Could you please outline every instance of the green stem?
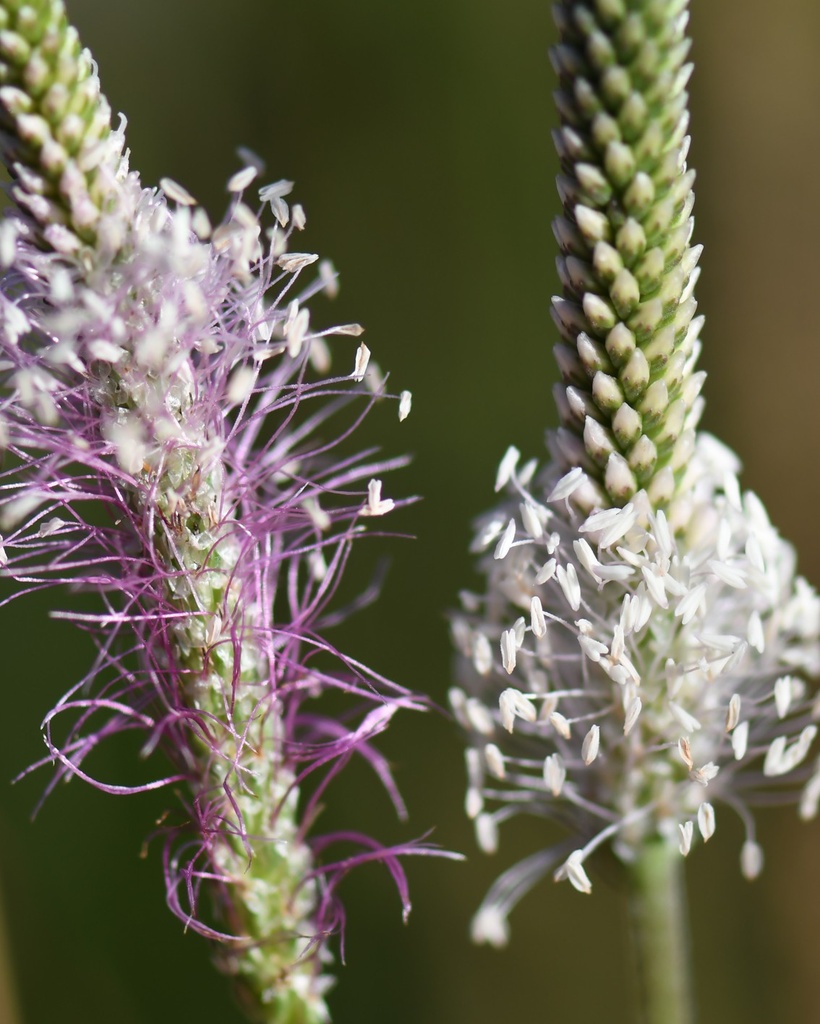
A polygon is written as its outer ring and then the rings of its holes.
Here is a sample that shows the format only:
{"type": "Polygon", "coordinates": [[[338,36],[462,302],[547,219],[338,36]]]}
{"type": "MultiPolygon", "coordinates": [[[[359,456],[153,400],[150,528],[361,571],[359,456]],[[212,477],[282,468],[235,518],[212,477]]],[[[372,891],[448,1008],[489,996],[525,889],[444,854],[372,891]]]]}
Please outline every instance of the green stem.
{"type": "Polygon", "coordinates": [[[2,898],[2,891],[0,891],[0,1021],[4,1024],[18,1024],[21,1020],[13,978],[14,972],[11,960],[9,944],[7,940],[5,916],[2,898]]]}
{"type": "Polygon", "coordinates": [[[669,842],[658,840],[646,844],[631,870],[631,912],[633,937],[639,968],[645,1024],[694,1024],[692,992],[689,967],[687,921],[683,872],[683,859],[675,846],[669,842]]]}

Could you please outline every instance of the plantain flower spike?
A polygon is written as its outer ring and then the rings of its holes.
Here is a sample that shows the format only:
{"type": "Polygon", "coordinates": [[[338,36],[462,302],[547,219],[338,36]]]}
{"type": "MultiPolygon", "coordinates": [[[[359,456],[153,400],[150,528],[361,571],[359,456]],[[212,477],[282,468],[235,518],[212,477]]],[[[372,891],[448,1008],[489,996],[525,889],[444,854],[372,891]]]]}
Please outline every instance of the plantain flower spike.
{"type": "MultiPolygon", "coordinates": [[[[403,815],[388,765],[372,743],[397,710],[421,702],[335,650],[322,631],[340,613],[331,603],[354,538],[396,504],[383,493],[382,475],[403,460],[336,452],[363,414],[384,388],[356,324],[323,330],[313,325],[307,302],[315,293],[335,291],[335,272],[314,254],[294,250],[290,240],[306,225],[303,209],[286,201],[293,183],[281,180],[248,193],[263,168],[251,154],[229,182],[230,204],[225,220],[215,227],[187,190],[167,179],[159,190],[143,187],[128,165],[123,123],[114,130],[93,60],[69,24],[61,0],[0,0],[0,149],[10,172],[12,205],[0,222],[0,446],[7,452],[0,478],[0,571],[28,590],[66,584],[98,595],[98,613],[62,613],[92,634],[97,652],[93,666],[45,718],[44,733],[56,779],[79,776],[114,794],[172,786],[184,803],[165,823],[164,872],[169,905],[188,926],[214,940],[221,966],[236,978],[250,1017],[271,1024],[315,1024],[326,1020],[328,937],[344,923],[337,883],[356,864],[379,859],[388,866],[410,910],[399,854],[431,852],[424,843],[388,848],[350,829],[318,836],[313,829],[329,782],[354,754],[366,759],[403,815]],[[96,779],[87,761],[101,742],[132,729],[144,734],[144,757],[161,748],[172,765],[152,781],[129,787],[96,779]],[[328,376],[329,336],[348,346],[344,372],[328,376]],[[349,702],[342,718],[330,717],[317,697],[330,690],[349,702]]],[[[410,394],[401,395],[400,419],[410,411],[410,394]]]]}
{"type": "Polygon", "coordinates": [[[564,210],[554,224],[563,294],[553,299],[552,313],[560,338],[554,350],[562,378],[554,393],[561,425],[548,435],[550,459],[541,467],[509,448],[494,481],[500,503],[479,521],[474,545],[487,586],[482,594],[464,592],[453,622],[460,685],[450,692],[454,711],[467,736],[468,808],[481,849],[496,851],[500,823],[522,812],[557,821],[568,834],[501,874],[473,920],[474,939],[500,945],[507,941],[511,908],[548,872],[590,893],[586,859],[604,843],[628,866],[649,843],[675,844],[686,857],[698,837],[707,842],[724,812],[738,814],[746,833],[739,861],[746,877],[755,877],[764,863],[751,810],[757,802],[798,801],[804,819],[817,813],[820,773],[807,762],[817,733],[820,607],[815,591],[795,573],[795,552],[774,530],[759,498],[738,486],[738,458],[715,438],[697,430],[704,374],[696,369],[702,324],[693,295],[701,246],[691,245],[694,172],[687,167],[688,0],[564,0],[553,7],[560,38],[550,54],[558,79],[558,189],[564,210]]]}

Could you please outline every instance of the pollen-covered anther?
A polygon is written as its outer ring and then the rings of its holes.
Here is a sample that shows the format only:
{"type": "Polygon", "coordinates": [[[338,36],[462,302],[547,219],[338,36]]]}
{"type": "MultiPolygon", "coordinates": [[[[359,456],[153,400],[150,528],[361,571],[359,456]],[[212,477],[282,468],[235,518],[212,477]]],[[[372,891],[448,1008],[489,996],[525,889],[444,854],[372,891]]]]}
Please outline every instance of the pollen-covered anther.
{"type": "Polygon", "coordinates": [[[630,703],[626,712],[623,728],[623,732],[625,736],[631,732],[638,720],[642,709],[642,702],[639,697],[635,697],[630,703]]]}
{"type": "Polygon", "coordinates": [[[698,827],[705,843],[708,841],[714,833],[715,829],[715,813],[712,804],[705,801],[700,804],[697,814],[698,827]]]}
{"type": "Polygon", "coordinates": [[[592,884],[583,866],[584,857],[583,852],[579,850],[572,853],[554,875],[556,882],[567,878],[573,887],[578,891],[585,894],[590,894],[592,890],[592,884]]]}
{"type": "Polygon", "coordinates": [[[499,705],[503,727],[510,733],[513,733],[514,722],[516,717],[531,723],[536,721],[537,717],[536,708],[531,699],[515,688],[507,688],[499,695],[499,705]]]}
{"type": "Polygon", "coordinates": [[[603,655],[607,655],[608,649],[606,645],[592,637],[580,634],[578,638],[579,645],[587,658],[591,661],[596,663],[600,661],[603,655]]]}
{"type": "Polygon", "coordinates": [[[374,517],[384,515],[391,511],[395,507],[395,503],[393,499],[383,499],[381,495],[382,491],[382,481],[374,478],[369,481],[368,488],[368,496],[365,506],[361,509],[361,514],[374,517]]]}
{"type": "Polygon", "coordinates": [[[506,771],[503,754],[497,745],[493,744],[487,744],[484,748],[484,756],[488,771],[498,779],[504,779],[506,775],[506,771]]]}
{"type": "Polygon", "coordinates": [[[484,803],[483,797],[479,789],[471,786],[467,790],[465,800],[465,813],[471,820],[476,819],[483,809],[484,803]]]}
{"type": "Polygon", "coordinates": [[[515,670],[517,659],[517,646],[515,628],[502,630],[500,641],[500,646],[502,665],[505,671],[510,675],[515,670]]]}
{"type": "Polygon", "coordinates": [[[534,635],[539,638],[545,636],[547,631],[547,624],[540,598],[535,594],[531,600],[531,628],[534,635]]]}
{"type": "Polygon", "coordinates": [[[705,787],[719,774],[719,766],[710,761],[698,768],[693,768],[690,772],[689,777],[695,782],[705,787]]]}
{"type": "Polygon", "coordinates": [[[499,949],[507,945],[510,937],[509,926],[506,917],[497,906],[490,905],[481,908],[472,920],[470,932],[472,941],[477,944],[485,943],[499,949]]]}
{"type": "Polygon", "coordinates": [[[585,737],[582,746],[582,757],[584,764],[589,765],[597,758],[599,752],[600,740],[600,727],[597,725],[592,725],[585,737]]]}
{"type": "Polygon", "coordinates": [[[364,379],[370,359],[371,353],[366,344],[362,342],[357,350],[354,368],[350,376],[353,381],[360,382],[364,379]]]}
{"type": "Polygon", "coordinates": [[[516,524],[515,519],[511,518],[508,523],[496,546],[493,557],[497,560],[504,559],[512,547],[516,534],[516,524]]]}
{"type": "Polygon", "coordinates": [[[743,843],[740,856],[741,870],[744,877],[750,881],[756,879],[760,874],[763,868],[764,862],[764,855],[761,846],[753,840],[748,840],[743,843]]]}
{"type": "Polygon", "coordinates": [[[739,720],[742,702],[740,695],[736,693],[731,696],[728,706],[725,723],[725,732],[730,733],[735,729],[738,724],[739,720]]]}
{"type": "Polygon", "coordinates": [[[510,480],[514,473],[520,457],[520,451],[514,446],[509,446],[499,465],[494,486],[494,490],[498,492],[502,490],[510,480]]]}
{"type": "Polygon", "coordinates": [[[545,759],[543,771],[544,778],[547,788],[552,794],[556,798],[560,796],[567,773],[564,765],[563,760],[559,754],[555,753],[550,755],[545,759]]]}
{"type": "Polygon", "coordinates": [[[731,741],[734,759],[738,761],[743,759],[747,751],[749,732],[749,721],[743,721],[738,723],[731,733],[731,741]]]}
{"type": "Polygon", "coordinates": [[[568,740],[571,735],[571,725],[569,721],[564,715],[557,711],[552,711],[548,716],[547,720],[552,727],[561,738],[568,740]]]}
{"type": "Polygon", "coordinates": [[[475,823],[476,837],[479,848],[485,853],[490,854],[497,852],[499,839],[499,832],[496,819],[493,815],[481,812],[475,817],[475,823]]]}

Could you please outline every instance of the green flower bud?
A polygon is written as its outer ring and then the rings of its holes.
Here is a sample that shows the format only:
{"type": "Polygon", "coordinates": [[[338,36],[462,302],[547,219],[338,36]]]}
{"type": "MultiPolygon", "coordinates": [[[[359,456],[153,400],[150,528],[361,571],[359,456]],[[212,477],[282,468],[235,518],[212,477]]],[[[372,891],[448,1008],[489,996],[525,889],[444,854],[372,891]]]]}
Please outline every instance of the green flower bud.
{"type": "Polygon", "coordinates": [[[643,295],[654,293],[661,285],[666,263],[664,251],[657,246],[645,252],[633,269],[643,295]]]}
{"type": "Polygon", "coordinates": [[[586,293],[583,297],[583,311],[594,332],[600,335],[606,334],[615,324],[618,320],[617,313],[610,303],[600,296],[593,293],[586,293]]]}
{"type": "Polygon", "coordinates": [[[606,467],[604,482],[607,491],[620,505],[625,503],[638,491],[638,485],[634,475],[625,459],[618,452],[613,452],[608,461],[606,467]]]}
{"type": "Polygon", "coordinates": [[[642,394],[648,386],[650,377],[650,369],[646,357],[641,349],[635,349],[619,375],[627,401],[632,402],[642,394]]]}
{"type": "Polygon", "coordinates": [[[624,402],[616,412],[612,419],[613,432],[622,450],[629,450],[641,434],[643,424],[642,417],[632,406],[624,402]]]}
{"type": "Polygon", "coordinates": [[[622,388],[616,378],[599,370],[593,378],[592,391],[593,399],[600,410],[612,414],[624,404],[624,397],[622,388]]]}
{"type": "Polygon", "coordinates": [[[627,265],[632,265],[637,258],[643,253],[646,247],[646,237],[643,227],[635,218],[628,217],[618,231],[616,237],[616,246],[627,265]]]}
{"type": "Polygon", "coordinates": [[[640,92],[632,92],[622,106],[618,116],[618,122],[624,139],[631,143],[635,141],[645,129],[649,112],[646,101],[640,92]]]}
{"type": "MultiPolygon", "coordinates": [[[[627,363],[635,350],[636,344],[635,337],[624,323],[618,323],[608,334],[605,343],[606,350],[616,367],[622,367],[627,363]]],[[[648,366],[647,368],[647,380],[648,378],[648,366]]],[[[623,376],[620,377],[623,383],[623,376]]]]}
{"type": "Polygon", "coordinates": [[[599,241],[595,246],[593,252],[593,269],[599,280],[608,285],[612,284],[619,273],[623,268],[623,261],[618,250],[605,241],[599,241]]]}
{"type": "Polygon", "coordinates": [[[611,142],[620,141],[621,137],[620,129],[616,119],[604,111],[599,111],[591,123],[591,137],[595,146],[599,151],[604,150],[611,142]]]}
{"type": "Polygon", "coordinates": [[[599,371],[607,373],[611,372],[613,368],[611,361],[603,345],[582,331],[577,338],[577,351],[580,359],[589,376],[593,377],[599,371]]]}
{"type": "Polygon", "coordinates": [[[609,221],[606,215],[582,204],[577,204],[574,209],[576,223],[582,236],[588,244],[593,245],[599,241],[609,239],[611,232],[609,221]]]}
{"type": "Polygon", "coordinates": [[[610,288],[610,296],[620,319],[626,319],[631,315],[639,304],[641,292],[638,281],[628,269],[624,268],[618,272],[610,288]]]}
{"type": "Polygon", "coordinates": [[[631,182],[636,175],[636,162],[631,148],[622,142],[613,139],[607,145],[604,157],[604,166],[608,176],[616,188],[622,189],[631,182]]]}
{"type": "Polygon", "coordinates": [[[613,192],[612,186],[600,168],[593,164],[582,162],[578,162],[574,169],[581,191],[594,205],[603,206],[610,200],[613,192]]]}
{"type": "Polygon", "coordinates": [[[601,468],[606,466],[610,457],[616,452],[616,444],[610,432],[591,416],[585,419],[583,439],[586,451],[601,468]]]}

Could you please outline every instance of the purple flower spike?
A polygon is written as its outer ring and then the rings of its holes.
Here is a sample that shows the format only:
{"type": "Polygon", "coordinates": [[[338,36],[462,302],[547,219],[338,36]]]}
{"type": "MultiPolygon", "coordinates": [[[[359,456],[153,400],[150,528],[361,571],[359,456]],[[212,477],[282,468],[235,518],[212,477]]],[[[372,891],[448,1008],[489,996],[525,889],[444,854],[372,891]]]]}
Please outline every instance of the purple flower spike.
{"type": "MultiPolygon", "coordinates": [[[[185,781],[187,824],[167,831],[164,859],[169,906],[188,926],[219,942],[222,965],[243,982],[251,1012],[262,1021],[295,1023],[326,1020],[326,939],[344,920],[334,892],[341,875],[358,862],[381,859],[396,878],[403,904],[409,908],[399,854],[432,852],[424,842],[390,850],[354,833],[308,838],[324,788],[354,753],[366,759],[404,813],[387,764],[372,744],[399,707],[420,708],[420,700],[336,651],[321,635],[354,538],[395,504],[383,494],[381,476],[404,460],[336,454],[384,386],[364,344],[350,354],[349,373],[328,378],[328,335],[359,336],[358,324],[317,330],[305,304],[315,292],[335,292],[335,272],[314,254],[292,251],[292,235],[306,223],[301,207],[286,202],[293,183],[279,181],[247,196],[262,167],[251,161],[229,181],[230,209],[217,228],[183,188],[166,179],[161,192],[144,188],[128,166],[122,127],[114,132],[90,54],[82,50],[58,0],[0,4],[0,128],[16,206],[0,224],[1,442],[15,464],[0,475],[0,566],[27,591],[65,583],[100,594],[104,608],[95,614],[61,613],[92,634],[98,654],[89,672],[45,718],[45,737],[56,778],[77,775],[109,793],[132,793],[185,781]],[[104,739],[136,728],[144,735],[144,755],[159,747],[170,757],[173,769],[155,782],[129,787],[95,779],[86,769],[86,758],[104,739]],[[314,709],[318,693],[340,690],[354,701],[344,724],[314,709]],[[310,797],[300,811],[300,786],[310,777],[310,797]],[[215,910],[213,921],[202,914],[205,889],[215,910]],[[338,844],[342,852],[328,863],[324,851],[338,844]]],[[[409,392],[398,405],[401,419],[409,412],[409,392]]]]}

